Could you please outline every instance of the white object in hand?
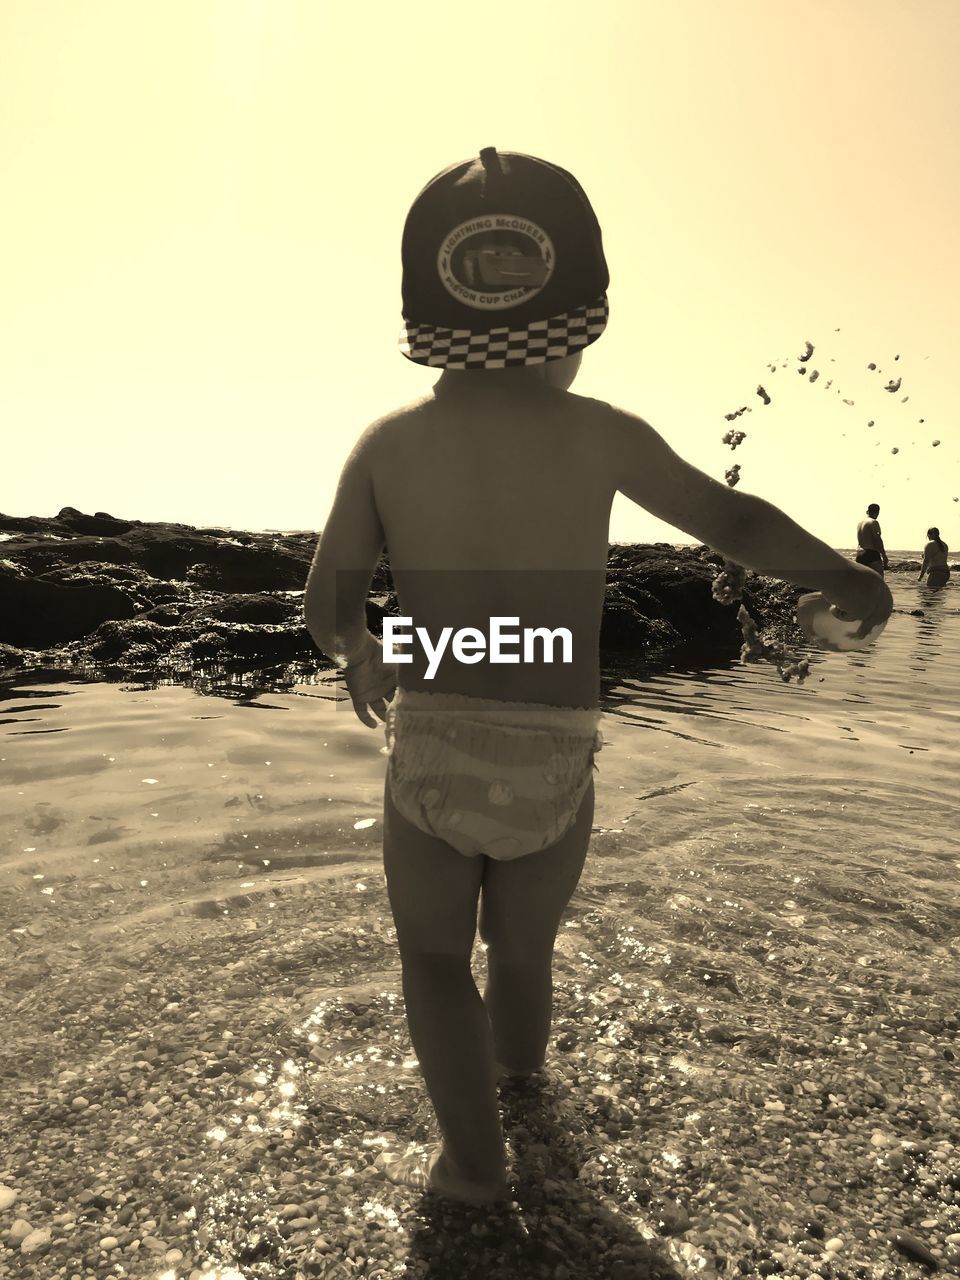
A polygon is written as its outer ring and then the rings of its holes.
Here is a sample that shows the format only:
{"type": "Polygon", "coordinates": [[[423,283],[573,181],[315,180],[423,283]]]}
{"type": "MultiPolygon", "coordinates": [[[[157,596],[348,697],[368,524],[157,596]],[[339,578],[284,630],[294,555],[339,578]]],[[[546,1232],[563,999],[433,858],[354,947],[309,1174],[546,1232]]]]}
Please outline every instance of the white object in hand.
{"type": "Polygon", "coordinates": [[[862,620],[849,618],[834,606],[829,605],[821,593],[812,593],[802,597],[797,606],[797,620],[808,636],[822,648],[837,651],[849,651],[865,649],[877,639],[886,626],[886,619],[870,629],[863,635],[858,635],[862,620]]]}

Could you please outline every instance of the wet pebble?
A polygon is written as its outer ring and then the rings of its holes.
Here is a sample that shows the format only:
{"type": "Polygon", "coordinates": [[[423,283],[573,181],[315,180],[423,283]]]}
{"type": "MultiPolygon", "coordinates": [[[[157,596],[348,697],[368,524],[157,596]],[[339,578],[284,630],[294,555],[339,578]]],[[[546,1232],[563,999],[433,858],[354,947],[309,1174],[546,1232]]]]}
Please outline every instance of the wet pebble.
{"type": "Polygon", "coordinates": [[[728,1024],[716,1023],[705,1028],[703,1034],[705,1039],[715,1043],[731,1044],[743,1038],[743,1032],[728,1024]]]}
{"type": "Polygon", "coordinates": [[[28,1255],[41,1252],[49,1246],[52,1236],[52,1229],[47,1227],[34,1229],[20,1241],[20,1248],[21,1254],[28,1255]]]}
{"type": "Polygon", "coordinates": [[[6,1185],[0,1184],[0,1213],[11,1207],[17,1199],[19,1192],[13,1188],[6,1185]]]}
{"type": "MultiPolygon", "coordinates": [[[[650,1004],[626,983],[601,986],[558,983],[557,1034],[550,1066],[570,1107],[562,1136],[537,1129],[536,1107],[513,1127],[528,1170],[536,1167],[544,1237],[550,1241],[550,1274],[587,1275],[628,1275],[638,1264],[602,1239],[600,1216],[589,1204],[601,1194],[620,1199],[626,1183],[642,1175],[649,1191],[643,1219],[664,1224],[650,1252],[685,1275],[741,1274],[869,1280],[921,1273],[914,1262],[894,1254],[884,1222],[918,1234],[947,1266],[953,1200],[942,1200],[957,1149],[956,1104],[940,1094],[948,1086],[943,1053],[945,1016],[881,1028],[878,1019],[851,1020],[840,1056],[838,1015],[828,1001],[815,1016],[792,1004],[782,1034],[785,1057],[759,1055],[756,1010],[723,1008],[730,994],[721,982],[698,983],[695,996],[663,986],[664,999],[650,1004]],[[584,1121],[604,1157],[595,1170],[596,1186],[574,1201],[572,1173],[540,1178],[562,1141],[570,1141],[570,1169],[594,1149],[579,1138],[579,1106],[590,1108],[584,1121]],[[905,1184],[889,1162],[893,1155],[927,1180],[905,1184]],[[681,1069],[698,1048],[712,1068],[702,1076],[681,1069]],[[899,1136],[929,1137],[925,1151],[904,1152],[899,1136]],[[717,1146],[705,1156],[698,1126],[716,1135],[717,1146]],[[746,1034],[711,1039],[709,1028],[720,1024],[746,1034]],[[809,1192],[823,1188],[830,1209],[814,1209],[809,1192]],[[870,1144],[874,1130],[892,1133],[894,1145],[870,1144]],[[764,1114],[764,1101],[784,1100],[784,1114],[764,1114]],[[908,1044],[920,1070],[902,1069],[908,1044]],[[644,1039],[643,1060],[623,1048],[644,1039]],[[750,1138],[759,1112],[766,1139],[750,1138]],[[616,1142],[603,1137],[604,1125],[615,1120],[616,1142]],[[794,1245],[806,1220],[807,1249],[794,1245]],[[837,1118],[823,1114],[832,1093],[837,1118]],[[676,1120],[695,1116],[696,1124],[685,1130],[676,1120]]],[[[275,1249],[288,1251],[292,1270],[322,1277],[347,1256],[371,1269],[423,1277],[429,1268],[424,1257],[408,1256],[417,1227],[415,1198],[378,1185],[375,1196],[362,1178],[371,1154],[354,1116],[369,1109],[372,1127],[392,1128],[397,1108],[379,1100],[371,1087],[379,1079],[394,1098],[387,1066],[358,1061],[350,1035],[360,1022],[361,1001],[333,1001],[318,1031],[321,1044],[348,1041],[334,1068],[312,1066],[306,1044],[292,1041],[288,1031],[268,1049],[255,1017],[246,1010],[203,1015],[211,1027],[184,1057],[194,1079],[175,1069],[180,1050],[158,1025],[119,1062],[124,1092],[113,1094],[110,1072],[91,1076],[92,1038],[78,1073],[41,1106],[28,1100],[40,1127],[0,1171],[0,1182],[22,1188],[16,1208],[55,1228],[56,1266],[33,1261],[34,1280],[92,1280],[123,1267],[133,1277],[173,1269],[182,1280],[205,1280],[199,1259],[252,1222],[244,1206],[254,1198],[271,1224],[263,1236],[263,1265],[275,1268],[275,1249]],[[222,1176],[238,1195],[225,1202],[183,1152],[184,1120],[201,1134],[213,1123],[258,1092],[248,1109],[265,1118],[274,1099],[276,1067],[286,1054],[307,1063],[298,1085],[315,1133],[283,1139],[271,1120],[258,1138],[238,1132],[233,1164],[224,1143],[222,1176]],[[78,1085],[93,1105],[116,1096],[123,1123],[110,1133],[69,1113],[78,1085]],[[57,1181],[63,1128],[70,1125],[83,1154],[57,1181]],[[359,1216],[367,1196],[399,1215],[402,1231],[359,1216]],[[216,1082],[203,1077],[206,1065],[242,1063],[239,1078],[225,1066],[216,1082]],[[132,1067],[151,1041],[160,1048],[151,1069],[132,1067]],[[159,1253],[138,1244],[144,1234],[178,1248],[159,1253]],[[81,1218],[74,1228],[61,1212],[65,1205],[81,1218]],[[229,1021],[237,1034],[229,1043],[219,1032],[229,1021]],[[118,1244],[108,1253],[97,1247],[109,1234],[118,1244]],[[255,1079],[262,1064],[270,1080],[255,1079]],[[195,1222],[178,1217],[193,1208],[195,1222]]],[[[361,1005],[377,1044],[397,1046],[396,1068],[407,1052],[401,1014],[378,999],[361,1005]]],[[[411,1087],[402,1073],[403,1124],[419,1130],[428,1114],[419,1080],[411,1087]]],[[[456,1253],[443,1252],[437,1274],[454,1274],[456,1253]]],[[[479,1280],[483,1267],[464,1272],[464,1280],[479,1280]]],[[[492,1252],[486,1276],[499,1274],[492,1252]]],[[[776,1027],[776,1005],[763,1014],[776,1027]]],[[[484,1262],[479,1239],[474,1260],[484,1262]]]]}
{"type": "Polygon", "coordinates": [[[26,1220],[22,1218],[17,1218],[10,1227],[7,1236],[8,1240],[15,1246],[19,1246],[23,1240],[29,1236],[33,1229],[30,1223],[26,1220]]]}
{"type": "Polygon", "coordinates": [[[690,1215],[682,1205],[675,1201],[667,1201],[660,1206],[656,1215],[658,1228],[663,1235],[677,1235],[686,1231],[691,1223],[690,1215]]]}
{"type": "Polygon", "coordinates": [[[925,1243],[917,1237],[906,1231],[898,1230],[890,1234],[890,1241],[899,1252],[913,1261],[922,1263],[933,1269],[938,1269],[939,1265],[938,1260],[925,1243]]]}
{"type": "Polygon", "coordinates": [[[279,1211],[278,1216],[283,1220],[301,1219],[307,1217],[306,1209],[301,1204],[291,1203],[283,1206],[279,1211]]]}

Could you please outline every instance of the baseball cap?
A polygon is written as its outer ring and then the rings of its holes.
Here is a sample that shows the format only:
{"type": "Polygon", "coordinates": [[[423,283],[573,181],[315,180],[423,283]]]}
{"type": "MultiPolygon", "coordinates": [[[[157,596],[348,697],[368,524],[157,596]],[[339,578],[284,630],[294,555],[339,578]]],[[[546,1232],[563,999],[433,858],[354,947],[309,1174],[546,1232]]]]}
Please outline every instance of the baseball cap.
{"type": "Polygon", "coordinates": [[[609,280],[598,220],[580,184],[568,171],[533,156],[486,147],[473,159],[456,163],[435,176],[417,196],[405,222],[401,250],[403,273],[401,351],[411,362],[449,369],[488,369],[537,364],[566,357],[594,342],[606,326],[608,311],[606,292],[609,280]]]}

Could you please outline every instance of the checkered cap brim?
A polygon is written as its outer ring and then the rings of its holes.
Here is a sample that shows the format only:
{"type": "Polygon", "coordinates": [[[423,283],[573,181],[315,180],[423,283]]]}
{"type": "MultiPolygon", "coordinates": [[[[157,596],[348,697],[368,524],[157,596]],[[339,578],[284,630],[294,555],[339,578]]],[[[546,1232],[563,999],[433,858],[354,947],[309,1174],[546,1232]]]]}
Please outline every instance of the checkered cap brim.
{"type": "Polygon", "coordinates": [[[607,325],[608,309],[606,294],[597,301],[550,318],[533,322],[522,328],[499,327],[484,333],[406,322],[401,332],[400,347],[402,354],[412,361],[423,365],[461,370],[472,369],[496,369],[521,365],[534,365],[563,358],[592,344],[607,325]]]}

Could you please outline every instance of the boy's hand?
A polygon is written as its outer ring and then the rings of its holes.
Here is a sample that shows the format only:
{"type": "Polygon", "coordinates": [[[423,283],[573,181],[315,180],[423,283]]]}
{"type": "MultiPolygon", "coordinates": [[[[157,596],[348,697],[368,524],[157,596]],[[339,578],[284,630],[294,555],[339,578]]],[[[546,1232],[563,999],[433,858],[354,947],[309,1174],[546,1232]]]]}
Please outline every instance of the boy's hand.
{"type": "Polygon", "coordinates": [[[835,615],[847,621],[856,620],[860,625],[856,632],[857,638],[863,638],[876,627],[885,625],[893,610],[893,596],[883,577],[871,569],[857,565],[850,565],[855,572],[844,582],[842,587],[827,593],[835,615]]]}
{"type": "Polygon", "coordinates": [[[392,699],[397,685],[396,665],[384,663],[381,641],[368,634],[368,642],[359,656],[347,662],[343,673],[355,713],[362,723],[371,728],[377,728],[377,717],[381,722],[386,720],[386,702],[392,699]]]}
{"type": "Polygon", "coordinates": [[[796,616],[808,639],[822,647],[838,651],[864,648],[875,640],[883,630],[892,611],[893,597],[884,580],[872,570],[865,569],[851,580],[852,590],[830,592],[829,596],[819,592],[807,593],[797,603],[796,616]]]}

